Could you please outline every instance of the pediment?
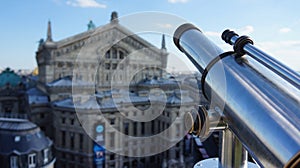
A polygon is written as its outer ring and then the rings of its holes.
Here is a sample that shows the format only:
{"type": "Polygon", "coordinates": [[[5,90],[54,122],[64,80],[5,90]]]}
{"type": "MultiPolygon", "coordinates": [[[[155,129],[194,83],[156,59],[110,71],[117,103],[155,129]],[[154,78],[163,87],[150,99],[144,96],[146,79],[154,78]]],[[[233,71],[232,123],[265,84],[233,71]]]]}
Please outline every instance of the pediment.
{"type": "Polygon", "coordinates": [[[110,23],[103,26],[97,28],[62,40],[57,42],[57,50],[52,53],[58,57],[55,58],[65,60],[63,59],[69,58],[76,57],[81,54],[86,58],[96,59],[103,56],[112,46],[117,46],[122,48],[129,53],[135,52],[139,50],[142,50],[146,56],[153,58],[158,61],[161,60],[161,50],[156,47],[142,38],[132,32],[121,25],[117,23],[113,24],[114,23],[110,23]]]}

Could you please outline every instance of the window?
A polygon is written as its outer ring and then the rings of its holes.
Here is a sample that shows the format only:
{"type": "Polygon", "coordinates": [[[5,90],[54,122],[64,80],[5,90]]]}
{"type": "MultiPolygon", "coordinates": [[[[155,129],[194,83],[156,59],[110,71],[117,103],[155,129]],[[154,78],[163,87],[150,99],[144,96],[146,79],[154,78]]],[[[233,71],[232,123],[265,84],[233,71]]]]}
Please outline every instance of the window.
{"type": "Polygon", "coordinates": [[[155,124],[153,119],[151,122],[151,133],[154,134],[155,132],[154,133],[155,129],[155,124]]]}
{"type": "Polygon", "coordinates": [[[115,62],[113,65],[112,63],[112,68],[113,70],[117,69],[117,64],[115,62]]]}
{"type": "Polygon", "coordinates": [[[62,124],[65,124],[65,120],[66,120],[63,116],[62,120],[62,124]]]}
{"type": "Polygon", "coordinates": [[[18,157],[16,156],[11,156],[10,159],[10,167],[13,168],[18,168],[18,157]]]}
{"type": "Polygon", "coordinates": [[[62,140],[62,146],[65,146],[66,142],[65,144],[65,140],[66,132],[64,131],[62,131],[62,135],[61,138],[62,136],[61,142],[62,140]]]}
{"type": "Polygon", "coordinates": [[[119,57],[120,59],[124,59],[124,53],[121,51],[119,51],[119,57]]]}
{"type": "Polygon", "coordinates": [[[34,152],[33,154],[29,154],[28,157],[28,168],[35,168],[36,166],[36,155],[34,152]]]}
{"type": "Polygon", "coordinates": [[[109,70],[110,68],[110,63],[105,63],[105,69],[109,70]]]}
{"type": "Polygon", "coordinates": [[[31,134],[27,134],[26,136],[26,140],[29,141],[31,141],[32,137],[32,135],[31,134]]]}
{"type": "Polygon", "coordinates": [[[74,148],[74,133],[72,131],[70,134],[70,144],[71,148],[74,148]]]}
{"type": "Polygon", "coordinates": [[[14,138],[15,142],[19,142],[21,138],[20,136],[15,136],[15,140],[14,138]]]}
{"type": "Polygon", "coordinates": [[[145,122],[142,122],[141,125],[141,134],[144,135],[145,133],[145,122]]]}
{"type": "Polygon", "coordinates": [[[74,125],[74,121],[76,121],[72,118],[71,120],[70,118],[71,124],[72,125],[74,125]]]}
{"type": "Polygon", "coordinates": [[[117,59],[117,50],[115,49],[113,49],[112,57],[113,59],[117,59]]]}
{"type": "Polygon", "coordinates": [[[115,118],[111,118],[110,120],[110,124],[113,125],[115,124],[115,118]]]}
{"type": "Polygon", "coordinates": [[[137,134],[137,122],[133,122],[133,135],[136,136],[137,134]]]}
{"type": "Polygon", "coordinates": [[[176,159],[179,159],[180,155],[180,153],[177,149],[176,151],[176,159]]]}
{"type": "Polygon", "coordinates": [[[161,122],[159,120],[157,126],[158,124],[158,132],[162,131],[161,130],[161,122]]]}
{"type": "Polygon", "coordinates": [[[110,155],[110,160],[115,160],[115,155],[113,154],[110,155]]]}
{"type": "Polygon", "coordinates": [[[110,146],[113,147],[114,147],[114,143],[115,137],[114,133],[110,133],[110,146]]]}
{"type": "Polygon", "coordinates": [[[124,123],[124,134],[128,135],[129,131],[129,123],[124,123]]]}
{"type": "Polygon", "coordinates": [[[45,148],[43,152],[44,158],[44,160],[43,161],[45,165],[49,160],[49,150],[47,147],[46,150],[45,148]]]}
{"type": "Polygon", "coordinates": [[[79,162],[82,163],[84,162],[84,157],[83,156],[79,156],[79,162]]]}
{"type": "MultiPolygon", "coordinates": [[[[37,132],[36,134],[38,138],[42,138],[43,134],[43,132],[39,131],[41,132],[37,132]]],[[[43,127],[40,128],[43,130],[45,130],[45,128],[43,127]]]]}
{"type": "Polygon", "coordinates": [[[82,151],[83,147],[83,140],[84,142],[83,134],[80,134],[79,137],[79,147],[82,151]]]}
{"type": "Polygon", "coordinates": [[[105,58],[109,59],[110,57],[110,50],[106,52],[105,57],[105,58]]]}
{"type": "Polygon", "coordinates": [[[58,62],[57,65],[58,69],[59,68],[63,67],[63,63],[62,62],[58,62]]]}

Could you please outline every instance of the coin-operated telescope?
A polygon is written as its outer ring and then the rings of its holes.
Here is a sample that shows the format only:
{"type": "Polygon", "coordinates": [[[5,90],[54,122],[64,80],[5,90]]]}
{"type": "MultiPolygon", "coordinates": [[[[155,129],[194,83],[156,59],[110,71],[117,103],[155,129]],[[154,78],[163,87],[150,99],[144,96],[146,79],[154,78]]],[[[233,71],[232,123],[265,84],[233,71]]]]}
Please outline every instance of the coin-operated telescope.
{"type": "MultiPolygon", "coordinates": [[[[175,31],[174,38],[174,42],[179,49],[189,58],[202,75],[201,82],[202,92],[206,98],[210,101],[210,109],[201,108],[196,116],[190,118],[195,121],[191,133],[197,133],[198,136],[206,136],[206,131],[200,129],[210,130],[211,123],[209,115],[212,111],[219,114],[223,123],[222,134],[222,144],[218,161],[219,167],[226,168],[236,167],[234,168],[247,167],[249,164],[247,160],[248,152],[260,167],[273,168],[283,167],[287,168],[294,167],[300,167],[300,75],[254,46],[252,40],[246,36],[239,36],[235,32],[228,30],[224,31],[222,35],[223,40],[233,46],[234,51],[225,53],[217,46],[209,40],[198,28],[191,24],[183,24],[175,31]]],[[[208,164],[203,160],[202,165],[208,164]]]]}

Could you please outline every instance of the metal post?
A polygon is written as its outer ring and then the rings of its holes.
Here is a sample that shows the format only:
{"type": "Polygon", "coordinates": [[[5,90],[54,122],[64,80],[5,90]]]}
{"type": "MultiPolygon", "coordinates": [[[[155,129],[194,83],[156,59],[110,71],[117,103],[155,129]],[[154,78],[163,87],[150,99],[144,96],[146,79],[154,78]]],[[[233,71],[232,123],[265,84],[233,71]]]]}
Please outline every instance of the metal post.
{"type": "Polygon", "coordinates": [[[221,131],[220,132],[222,136],[219,137],[221,138],[220,145],[221,145],[219,157],[219,168],[247,168],[248,166],[248,157],[247,152],[240,141],[237,138],[229,129],[223,129],[225,130],[221,131]]]}

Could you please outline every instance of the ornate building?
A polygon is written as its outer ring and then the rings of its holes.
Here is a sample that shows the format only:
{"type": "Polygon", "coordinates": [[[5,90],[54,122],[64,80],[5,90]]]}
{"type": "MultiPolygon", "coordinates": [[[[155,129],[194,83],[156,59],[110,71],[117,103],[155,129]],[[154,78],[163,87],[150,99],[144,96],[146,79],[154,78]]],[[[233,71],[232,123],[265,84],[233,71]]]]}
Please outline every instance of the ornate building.
{"type": "Polygon", "coordinates": [[[23,81],[21,76],[18,75],[13,71],[8,68],[6,68],[0,75],[0,117],[7,117],[22,118],[26,118],[27,116],[25,107],[26,103],[24,98],[25,96],[25,90],[26,90],[24,81],[23,81]]]}
{"type": "Polygon", "coordinates": [[[164,35],[162,39],[162,47],[159,49],[119,24],[117,13],[112,12],[110,23],[97,28],[90,20],[87,31],[59,41],[52,40],[51,23],[48,21],[47,40],[41,40],[36,55],[38,66],[38,78],[37,87],[28,91],[27,95],[30,108],[31,119],[35,122],[53,139],[57,157],[56,167],[170,167],[174,164],[178,167],[184,167],[188,162],[191,152],[191,139],[184,138],[187,131],[183,121],[184,113],[197,107],[198,100],[193,100],[187,87],[181,88],[180,83],[174,79],[168,79],[164,77],[168,54],[166,49],[164,35]]]}
{"type": "Polygon", "coordinates": [[[53,154],[53,142],[47,137],[44,134],[37,125],[25,119],[7,118],[0,118],[0,144],[1,142],[0,151],[0,159],[1,167],[6,168],[33,168],[40,167],[49,168],[53,168],[56,159],[53,154]]]}
{"type": "Polygon", "coordinates": [[[37,64],[38,62],[39,81],[45,85],[53,81],[66,76],[72,76],[78,80],[87,81],[94,83],[96,83],[97,89],[110,89],[112,76],[120,80],[115,80],[115,82],[121,81],[120,84],[127,80],[137,82],[150,75],[160,77],[162,76],[162,70],[166,68],[168,54],[164,45],[162,49],[158,49],[146,41],[124,27],[118,23],[117,12],[112,12],[111,21],[109,24],[96,28],[89,28],[89,30],[80,34],[55,42],[52,40],[51,23],[48,21],[47,41],[42,40],[36,54],[37,64]],[[143,72],[133,78],[133,80],[131,75],[141,70],[143,72]]]}

